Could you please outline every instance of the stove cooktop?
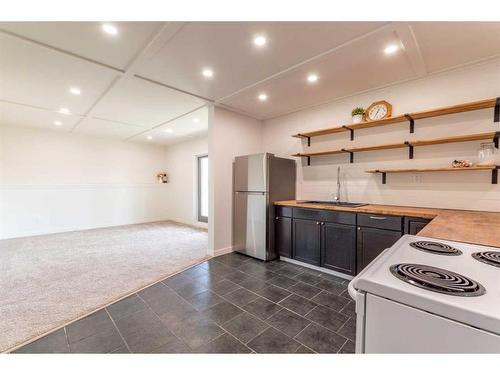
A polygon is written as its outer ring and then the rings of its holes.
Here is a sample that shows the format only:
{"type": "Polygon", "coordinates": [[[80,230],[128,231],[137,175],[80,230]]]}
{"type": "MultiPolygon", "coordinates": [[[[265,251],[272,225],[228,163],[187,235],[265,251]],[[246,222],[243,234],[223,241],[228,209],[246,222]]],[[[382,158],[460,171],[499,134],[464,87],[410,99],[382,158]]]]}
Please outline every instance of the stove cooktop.
{"type": "Polygon", "coordinates": [[[496,267],[500,267],[500,252],[496,251],[484,251],[482,252],[477,252],[472,254],[473,258],[479,261],[496,267]]]}
{"type": "Polygon", "coordinates": [[[443,243],[430,241],[417,241],[409,243],[409,245],[416,249],[427,252],[440,255],[455,256],[462,255],[462,251],[459,250],[449,245],[443,243]]]}

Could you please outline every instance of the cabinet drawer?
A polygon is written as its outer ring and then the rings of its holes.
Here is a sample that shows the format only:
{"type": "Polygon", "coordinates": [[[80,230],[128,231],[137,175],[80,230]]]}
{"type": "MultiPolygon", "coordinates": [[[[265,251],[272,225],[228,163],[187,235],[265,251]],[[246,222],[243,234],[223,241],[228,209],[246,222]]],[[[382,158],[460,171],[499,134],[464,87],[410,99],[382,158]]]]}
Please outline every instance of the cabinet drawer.
{"type": "Polygon", "coordinates": [[[347,212],[333,211],[323,210],[325,211],[321,211],[321,221],[325,222],[329,222],[343,224],[352,225],[356,225],[356,214],[354,213],[347,212]]]}
{"type": "Polygon", "coordinates": [[[308,209],[297,208],[293,208],[293,217],[295,218],[312,220],[321,221],[321,212],[320,210],[308,209]]]}
{"type": "Polygon", "coordinates": [[[292,207],[280,206],[275,206],[275,216],[282,217],[292,217],[292,207]]]}
{"type": "Polygon", "coordinates": [[[358,226],[362,226],[375,228],[401,231],[403,223],[403,218],[399,216],[393,216],[373,214],[358,214],[357,217],[358,222],[358,226]]]}

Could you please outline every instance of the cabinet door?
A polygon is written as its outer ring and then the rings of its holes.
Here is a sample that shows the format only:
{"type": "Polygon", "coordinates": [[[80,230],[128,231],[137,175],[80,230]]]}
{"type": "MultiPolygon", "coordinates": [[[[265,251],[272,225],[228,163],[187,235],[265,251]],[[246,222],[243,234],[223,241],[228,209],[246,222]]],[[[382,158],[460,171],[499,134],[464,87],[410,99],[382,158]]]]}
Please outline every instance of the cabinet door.
{"type": "Polygon", "coordinates": [[[353,275],[355,274],[356,244],[356,227],[352,225],[348,225],[333,223],[324,223],[321,227],[321,266],[329,269],[353,275]]]}
{"type": "Polygon", "coordinates": [[[419,231],[423,229],[423,228],[431,221],[427,219],[413,218],[407,218],[409,217],[405,218],[405,234],[416,235],[417,235],[419,231]]]}
{"type": "Polygon", "coordinates": [[[301,219],[293,219],[293,258],[300,261],[319,266],[320,264],[320,221],[301,219]]]}
{"type": "Polygon", "coordinates": [[[401,236],[401,232],[381,229],[362,227],[358,227],[357,236],[357,263],[356,272],[358,273],[380,254],[385,249],[392,246],[401,236]]]}
{"type": "Polygon", "coordinates": [[[292,219],[287,217],[275,217],[275,251],[279,253],[279,255],[290,258],[292,250],[291,246],[292,242],[292,219]]]}

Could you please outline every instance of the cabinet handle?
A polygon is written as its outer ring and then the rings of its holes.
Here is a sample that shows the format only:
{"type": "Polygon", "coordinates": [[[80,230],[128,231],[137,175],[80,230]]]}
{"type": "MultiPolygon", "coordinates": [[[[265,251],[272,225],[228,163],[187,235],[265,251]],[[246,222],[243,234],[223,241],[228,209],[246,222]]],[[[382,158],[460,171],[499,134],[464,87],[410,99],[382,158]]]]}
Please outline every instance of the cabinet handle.
{"type": "Polygon", "coordinates": [[[278,217],[274,218],[277,220],[280,218],[278,217]]]}
{"type": "Polygon", "coordinates": [[[320,225],[320,222],[316,222],[316,225],[320,225]]]}
{"type": "Polygon", "coordinates": [[[361,229],[361,227],[357,227],[357,230],[360,231],[361,229]]]}
{"type": "Polygon", "coordinates": [[[322,222],[321,221],[321,225],[324,225],[326,223],[322,222]]]}
{"type": "Polygon", "coordinates": [[[383,220],[387,219],[387,217],[379,216],[370,216],[370,219],[383,220]]]}

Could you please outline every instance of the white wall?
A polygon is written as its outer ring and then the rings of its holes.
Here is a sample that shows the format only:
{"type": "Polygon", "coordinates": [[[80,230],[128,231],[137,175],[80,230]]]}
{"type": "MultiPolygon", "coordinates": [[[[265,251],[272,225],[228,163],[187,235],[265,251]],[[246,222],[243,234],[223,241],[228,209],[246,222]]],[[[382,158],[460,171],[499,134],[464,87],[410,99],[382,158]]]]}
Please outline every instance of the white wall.
{"type": "MultiPolygon", "coordinates": [[[[405,140],[420,139],[486,132],[500,131],[500,124],[493,123],[493,109],[472,112],[416,121],[415,134],[409,134],[408,123],[397,124],[355,131],[355,139],[352,143],[347,132],[311,139],[311,148],[305,142],[290,136],[295,133],[350,123],[350,110],[357,106],[366,107],[375,100],[385,99],[392,103],[394,115],[500,96],[500,62],[490,63],[432,76],[359,95],[266,121],[263,128],[263,150],[283,156],[302,151],[314,151],[398,142],[405,140]]],[[[414,160],[408,160],[408,149],[375,151],[356,154],[354,164],[348,164],[348,154],[343,154],[312,159],[311,166],[307,166],[306,160],[298,160],[297,199],[331,200],[335,189],[336,167],[342,165],[344,184],[342,199],[369,203],[500,211],[500,185],[491,185],[491,172],[459,172],[410,174],[387,174],[387,185],[381,185],[381,175],[364,173],[368,169],[447,166],[455,159],[467,159],[476,162],[480,141],[415,148],[414,160]]]]}
{"type": "Polygon", "coordinates": [[[197,216],[197,193],[196,189],[197,179],[197,163],[196,156],[208,154],[208,138],[207,136],[186,141],[171,146],[167,146],[166,159],[166,165],[165,170],[168,172],[169,182],[166,186],[166,191],[167,195],[166,199],[168,210],[168,217],[173,220],[183,223],[200,227],[207,228],[207,224],[198,221],[197,216]]]}
{"type": "Polygon", "coordinates": [[[211,119],[209,123],[209,142],[210,186],[209,221],[209,250],[215,254],[231,251],[232,233],[232,164],[235,156],[262,152],[262,122],[224,109],[215,107],[211,109],[211,119]]]}
{"type": "Polygon", "coordinates": [[[156,173],[167,169],[164,147],[88,137],[52,131],[2,126],[0,130],[0,238],[5,238],[109,226],[161,220],[167,219],[166,188],[156,182],[156,173]]]}

